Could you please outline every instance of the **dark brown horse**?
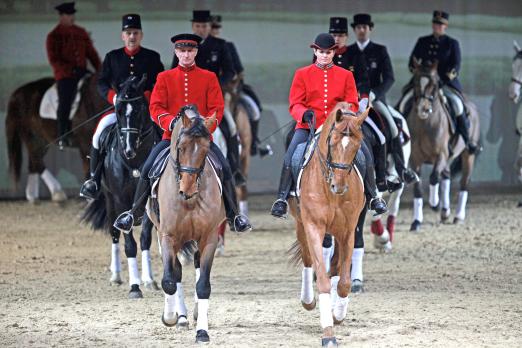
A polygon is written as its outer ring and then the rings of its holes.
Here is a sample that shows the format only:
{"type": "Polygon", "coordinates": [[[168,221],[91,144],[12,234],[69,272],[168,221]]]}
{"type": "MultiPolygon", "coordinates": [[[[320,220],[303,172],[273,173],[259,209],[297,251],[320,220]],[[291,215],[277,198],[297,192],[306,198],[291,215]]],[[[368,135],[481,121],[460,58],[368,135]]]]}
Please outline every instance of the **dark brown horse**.
{"type": "MultiPolygon", "coordinates": [[[[6,120],[6,133],[10,172],[16,185],[19,184],[21,174],[22,158],[22,144],[26,147],[28,154],[28,165],[29,175],[26,190],[26,198],[32,202],[38,199],[38,184],[40,175],[48,187],[54,201],[66,200],[66,197],[59,183],[45,166],[44,158],[49,146],[57,137],[57,121],[40,117],[39,110],[41,101],[45,93],[55,82],[53,78],[44,78],[19,87],[9,98],[6,120]]],[[[98,95],[96,88],[97,75],[90,75],[86,80],[81,89],[81,101],[77,111],[72,120],[72,129],[110,105],[98,95]]],[[[71,137],[73,146],[79,149],[81,158],[83,162],[84,173],[87,177],[89,167],[87,157],[91,144],[91,140],[97,120],[93,120],[74,131],[71,137]]]]}
{"type": "Polygon", "coordinates": [[[225,219],[224,205],[222,201],[219,182],[207,158],[211,143],[210,134],[206,126],[215,123],[215,118],[204,119],[192,109],[184,108],[172,134],[169,162],[161,176],[158,186],[157,197],[159,208],[159,217],[154,213],[154,209],[148,209],[150,217],[157,229],[159,238],[164,269],[162,287],[165,293],[165,304],[162,320],[165,325],[172,326],[178,323],[179,306],[185,306],[181,294],[181,264],[176,256],[188,241],[196,241],[199,252],[196,258],[200,270],[196,285],[197,301],[197,311],[196,342],[208,342],[208,303],[211,290],[210,285],[210,274],[218,240],[217,228],[225,219]]]}
{"type": "Polygon", "coordinates": [[[353,164],[363,138],[361,124],[368,115],[369,109],[357,117],[349,111],[350,105],[346,103],[339,103],[324,123],[317,147],[309,163],[303,172],[301,182],[307,183],[301,187],[301,195],[299,207],[295,198],[290,199],[290,209],[296,221],[296,230],[298,242],[293,249],[295,259],[301,258],[304,266],[302,275],[301,302],[305,309],[310,310],[315,308],[316,302],[313,289],[313,271],[316,275],[319,294],[320,318],[323,330],[322,347],[338,347],[334,335],[333,324],[342,322],[346,316],[351,282],[350,272],[356,227],[365,202],[363,181],[353,164]],[[341,275],[336,287],[332,287],[323,260],[322,244],[326,231],[335,237],[337,256],[331,267],[331,275],[341,275]]]}

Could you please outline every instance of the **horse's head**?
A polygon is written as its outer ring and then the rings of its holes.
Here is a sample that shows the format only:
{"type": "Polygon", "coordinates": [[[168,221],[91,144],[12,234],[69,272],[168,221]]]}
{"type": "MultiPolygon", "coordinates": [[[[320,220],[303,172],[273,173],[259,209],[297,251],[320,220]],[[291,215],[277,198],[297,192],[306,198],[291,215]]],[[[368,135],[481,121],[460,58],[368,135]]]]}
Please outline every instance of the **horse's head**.
{"type": "Polygon", "coordinates": [[[520,95],[522,84],[522,50],[516,41],[514,41],[514,45],[515,55],[513,59],[512,68],[512,75],[511,82],[509,88],[509,96],[516,104],[520,99],[520,95]]]}
{"type": "Polygon", "coordinates": [[[439,91],[439,78],[437,70],[438,66],[437,60],[433,63],[429,62],[422,64],[415,58],[413,59],[414,71],[413,83],[416,113],[420,119],[427,119],[433,112],[433,105],[439,91]]]}
{"type": "Polygon", "coordinates": [[[116,106],[116,111],[118,126],[118,137],[124,155],[126,159],[133,159],[136,155],[136,150],[140,145],[142,138],[152,130],[148,109],[148,105],[144,97],[145,82],[147,78],[145,73],[140,80],[134,76],[129,77],[126,81],[121,84],[117,95],[116,106]]]}
{"type": "Polygon", "coordinates": [[[366,109],[364,112],[355,114],[350,109],[348,103],[339,103],[333,112],[335,117],[331,125],[327,136],[326,143],[327,148],[326,159],[323,160],[325,164],[327,172],[327,179],[332,193],[341,195],[347,192],[348,188],[348,177],[353,168],[353,161],[360,147],[363,137],[361,129],[361,125],[368,115],[370,108],[366,109]]]}
{"type": "Polygon", "coordinates": [[[204,168],[206,156],[210,147],[210,133],[208,129],[208,122],[212,122],[212,117],[209,121],[200,116],[196,107],[191,105],[182,108],[179,114],[182,122],[182,128],[177,139],[176,146],[176,155],[175,162],[179,187],[179,194],[184,200],[188,200],[194,197],[198,194],[200,178],[204,168]]]}
{"type": "Polygon", "coordinates": [[[234,78],[222,86],[222,88],[225,104],[225,108],[233,112],[236,104],[238,102],[242,84],[243,82],[241,75],[235,75],[234,78]]]}

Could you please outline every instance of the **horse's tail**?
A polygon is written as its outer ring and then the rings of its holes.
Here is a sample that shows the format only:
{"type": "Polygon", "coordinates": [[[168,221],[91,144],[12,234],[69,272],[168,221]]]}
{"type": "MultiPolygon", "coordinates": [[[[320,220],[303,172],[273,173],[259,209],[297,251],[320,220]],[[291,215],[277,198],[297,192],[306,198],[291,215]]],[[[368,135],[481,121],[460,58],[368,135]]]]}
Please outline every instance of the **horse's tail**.
{"type": "Polygon", "coordinates": [[[289,263],[294,266],[296,266],[296,267],[302,263],[302,252],[301,247],[299,241],[296,240],[287,252],[289,255],[289,263]]]}
{"type": "Polygon", "coordinates": [[[103,230],[108,233],[110,232],[109,223],[106,207],[106,200],[105,195],[101,194],[98,199],[89,202],[82,215],[80,219],[81,222],[90,225],[91,229],[96,230],[103,230]]]}
{"type": "Polygon", "coordinates": [[[178,253],[178,257],[182,265],[187,265],[192,262],[194,261],[194,256],[195,254],[198,250],[198,243],[192,240],[185,243],[181,249],[178,253]]]}
{"type": "Polygon", "coordinates": [[[16,92],[11,95],[8,104],[6,119],[6,130],[7,148],[9,164],[9,172],[13,179],[16,187],[20,180],[23,156],[22,145],[22,140],[20,133],[23,129],[21,126],[21,121],[23,118],[19,111],[19,103],[16,99],[16,92]]]}

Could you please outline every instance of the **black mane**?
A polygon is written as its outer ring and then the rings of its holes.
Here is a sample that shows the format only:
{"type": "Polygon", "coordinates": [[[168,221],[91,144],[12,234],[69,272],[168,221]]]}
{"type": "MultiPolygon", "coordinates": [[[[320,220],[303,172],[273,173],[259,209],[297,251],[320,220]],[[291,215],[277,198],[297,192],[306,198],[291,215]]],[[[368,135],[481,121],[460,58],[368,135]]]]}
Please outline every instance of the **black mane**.
{"type": "Polygon", "coordinates": [[[200,137],[206,138],[210,138],[210,133],[206,126],[205,126],[203,118],[198,116],[193,121],[190,127],[184,131],[184,135],[185,134],[189,136],[197,138],[200,137]]]}

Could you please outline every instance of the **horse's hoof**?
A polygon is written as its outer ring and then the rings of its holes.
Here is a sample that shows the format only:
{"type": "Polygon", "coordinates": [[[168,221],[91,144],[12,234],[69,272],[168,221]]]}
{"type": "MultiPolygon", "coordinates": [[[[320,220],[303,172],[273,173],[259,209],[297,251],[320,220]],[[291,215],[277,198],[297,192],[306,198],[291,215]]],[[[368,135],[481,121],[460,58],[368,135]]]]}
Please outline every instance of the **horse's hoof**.
{"type": "Polygon", "coordinates": [[[316,299],[314,298],[312,302],[309,304],[304,303],[306,302],[301,301],[301,303],[303,307],[304,308],[308,311],[310,311],[314,309],[315,309],[316,305],[316,299]]]}
{"type": "Polygon", "coordinates": [[[38,199],[28,199],[28,202],[32,205],[36,205],[40,204],[40,200],[38,199]]]}
{"type": "Polygon", "coordinates": [[[189,323],[185,315],[181,315],[177,317],[176,328],[181,329],[188,329],[189,327],[189,323]]]}
{"type": "Polygon", "coordinates": [[[340,320],[339,320],[334,316],[336,315],[332,315],[333,319],[334,325],[338,325],[342,324],[342,323],[344,320],[344,318],[340,320]]]}
{"type": "Polygon", "coordinates": [[[413,220],[415,221],[411,224],[410,231],[415,232],[420,232],[421,228],[421,222],[417,220],[413,220]]]}
{"type": "Polygon", "coordinates": [[[201,344],[208,344],[210,341],[207,331],[203,330],[198,330],[196,336],[196,343],[201,344]]]}
{"type": "Polygon", "coordinates": [[[153,291],[157,291],[160,290],[160,289],[156,281],[154,280],[150,280],[152,281],[145,281],[144,284],[145,289],[153,291]]]}
{"type": "Polygon", "coordinates": [[[132,285],[131,286],[131,290],[129,291],[128,298],[131,299],[139,299],[143,298],[143,295],[141,290],[140,290],[138,285],[134,284],[132,285]]]}
{"type": "Polygon", "coordinates": [[[361,280],[356,279],[352,281],[351,290],[352,293],[357,294],[364,292],[363,283],[361,280]]]}
{"type": "Polygon", "coordinates": [[[441,221],[442,223],[446,223],[448,221],[450,214],[450,210],[445,208],[444,207],[441,211],[441,221]]]}
{"type": "Polygon", "coordinates": [[[196,321],[197,323],[198,317],[198,303],[196,302],[194,307],[193,316],[194,321],[196,321]]]}
{"type": "Polygon", "coordinates": [[[60,203],[66,201],[67,199],[67,198],[66,194],[62,191],[58,191],[53,193],[52,193],[51,197],[52,201],[56,203],[60,203]]]}
{"type": "Polygon", "coordinates": [[[518,208],[522,208],[522,201],[519,201],[517,206],[518,208]]]}
{"type": "Polygon", "coordinates": [[[430,207],[433,211],[438,212],[440,209],[440,203],[435,206],[432,206],[430,203],[430,207]]]}
{"type": "Polygon", "coordinates": [[[381,250],[383,250],[384,246],[389,242],[390,238],[389,232],[385,229],[384,229],[382,234],[380,235],[374,234],[373,237],[374,239],[373,243],[375,248],[381,250]]]}
{"type": "Polygon", "coordinates": [[[393,242],[389,241],[384,245],[383,249],[384,253],[391,253],[392,251],[392,243],[393,242]]]}
{"type": "Polygon", "coordinates": [[[457,217],[455,217],[453,221],[453,223],[457,225],[461,225],[464,224],[464,219],[461,219],[457,217]]]}
{"type": "Polygon", "coordinates": [[[110,284],[113,285],[119,286],[122,285],[123,282],[122,281],[119,272],[118,273],[112,274],[112,275],[109,281],[110,281],[110,284]]]}
{"type": "Polygon", "coordinates": [[[322,347],[325,348],[333,348],[338,347],[338,345],[335,337],[329,337],[325,338],[322,338],[322,347]]]}
{"type": "Polygon", "coordinates": [[[177,325],[178,318],[177,313],[174,313],[174,317],[170,319],[166,319],[165,316],[165,315],[163,312],[161,319],[163,324],[168,327],[172,327],[176,325],[177,325]]]}

